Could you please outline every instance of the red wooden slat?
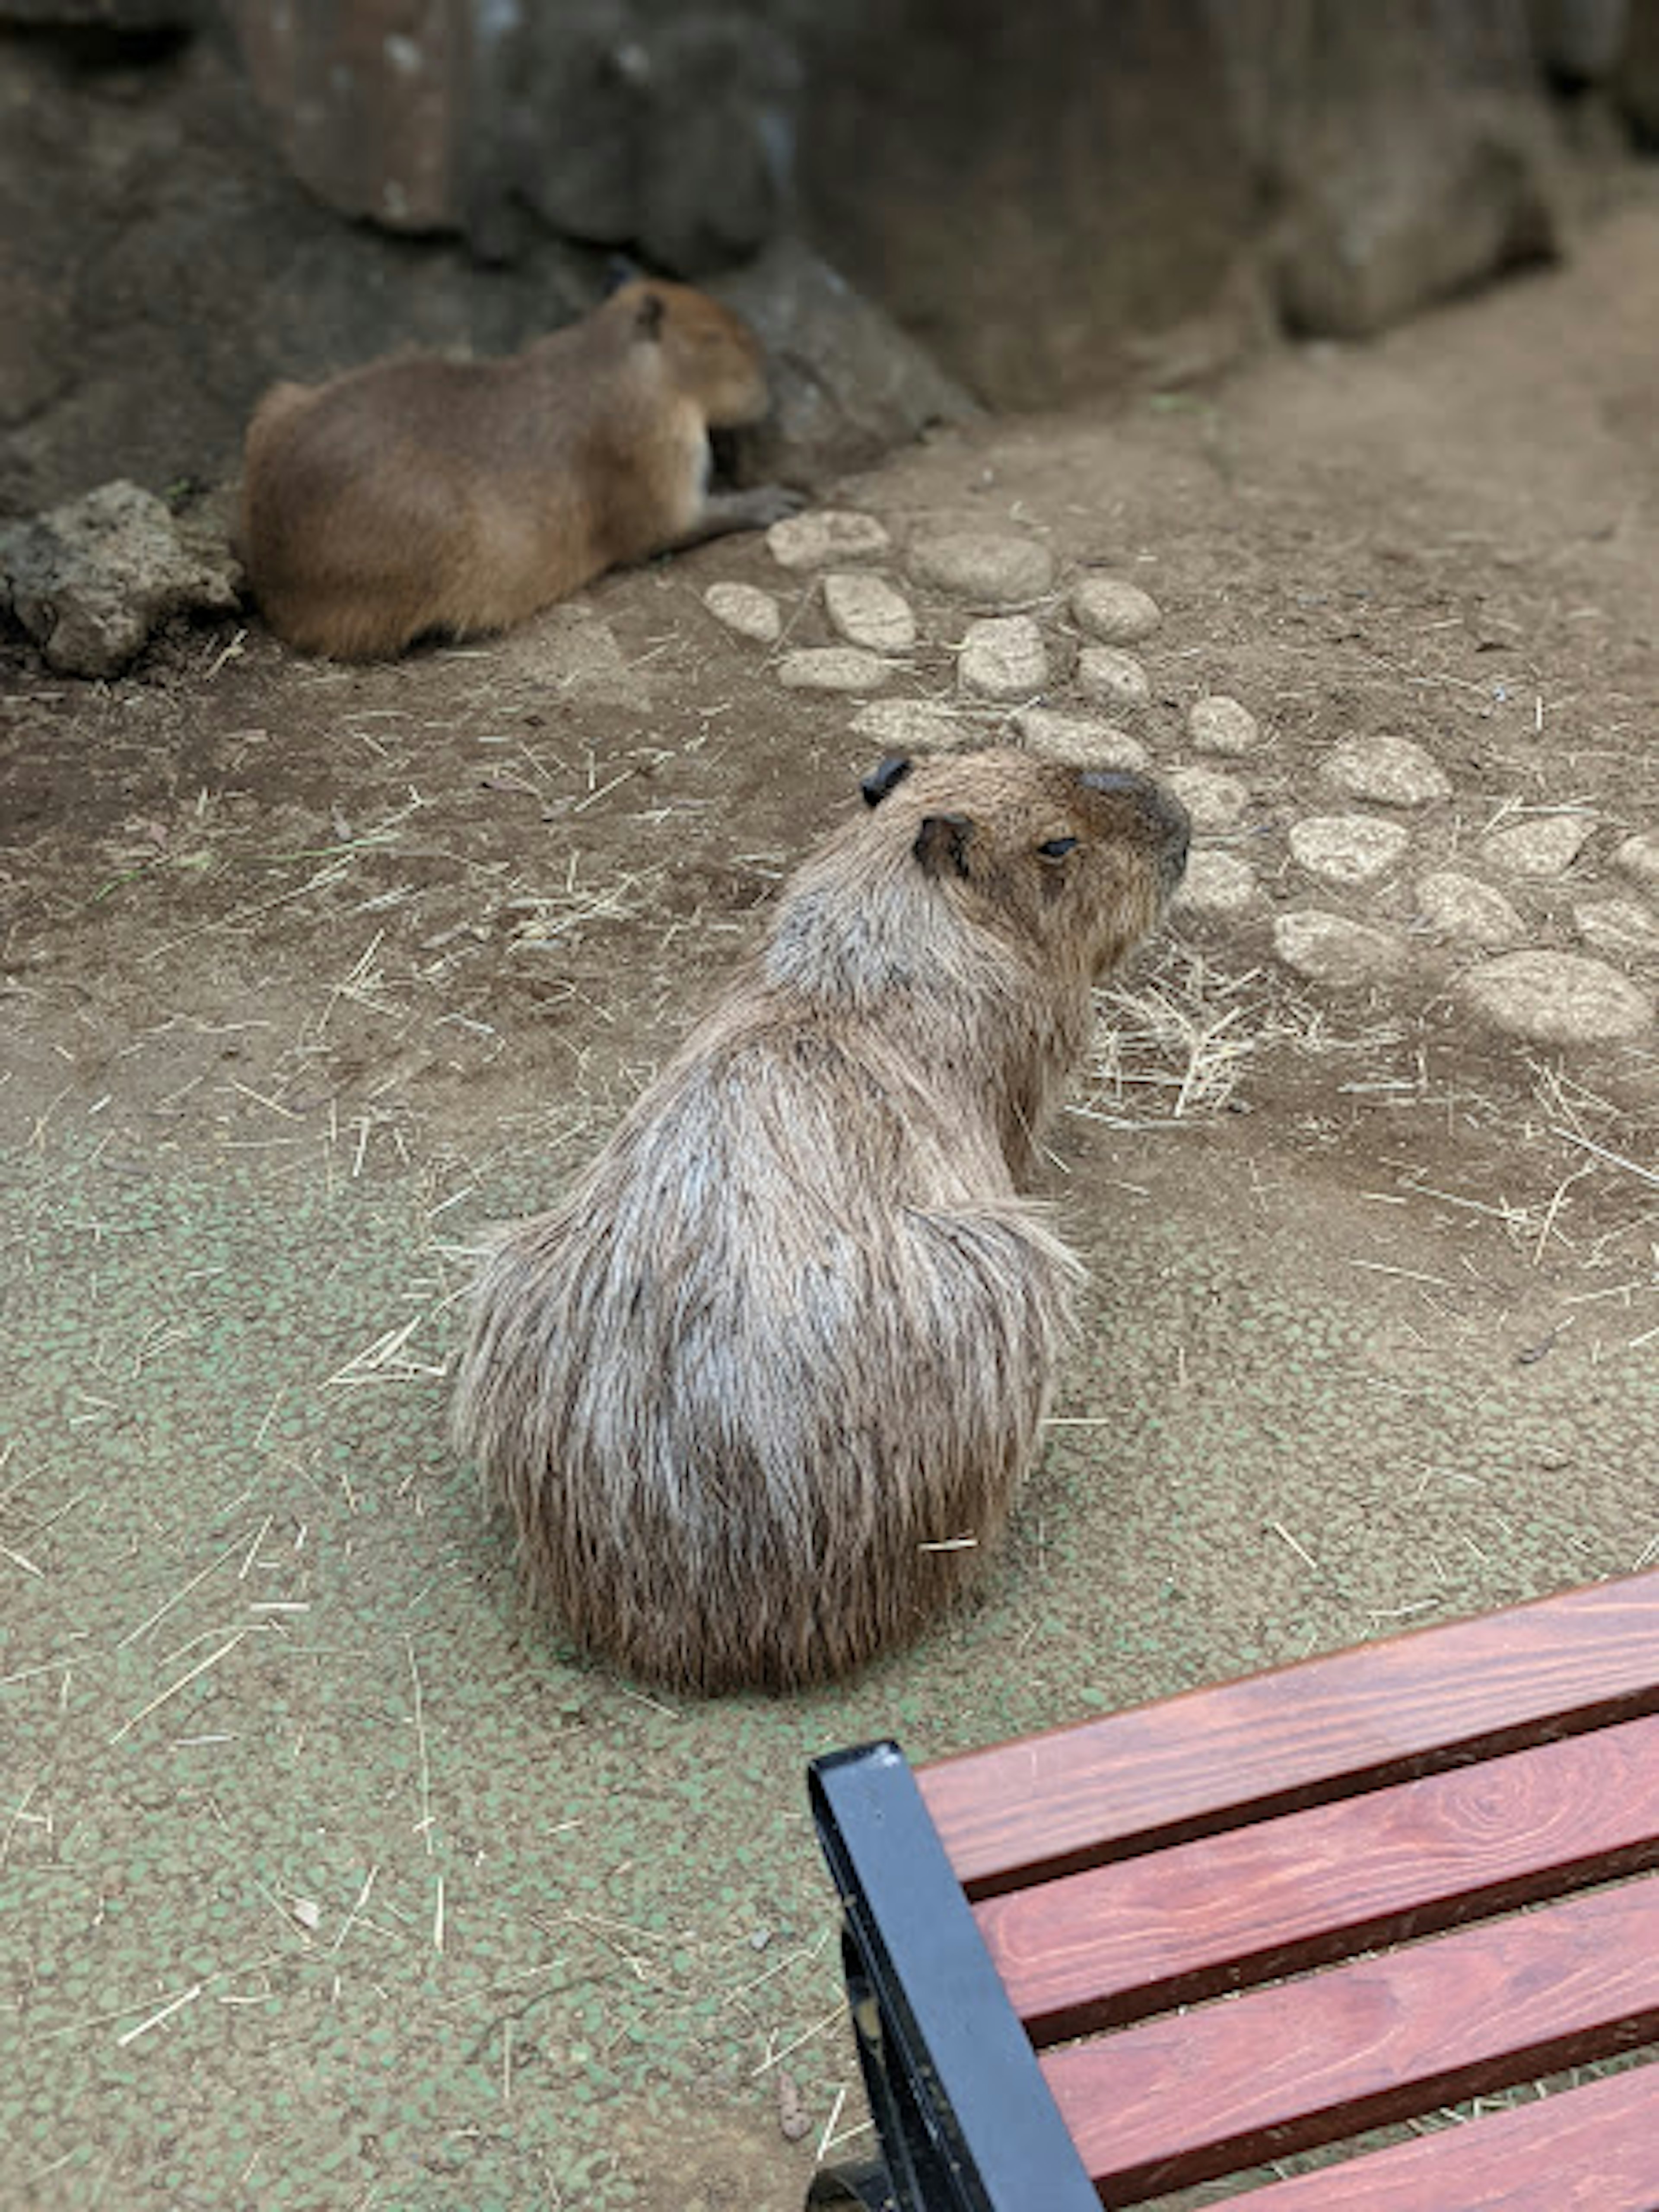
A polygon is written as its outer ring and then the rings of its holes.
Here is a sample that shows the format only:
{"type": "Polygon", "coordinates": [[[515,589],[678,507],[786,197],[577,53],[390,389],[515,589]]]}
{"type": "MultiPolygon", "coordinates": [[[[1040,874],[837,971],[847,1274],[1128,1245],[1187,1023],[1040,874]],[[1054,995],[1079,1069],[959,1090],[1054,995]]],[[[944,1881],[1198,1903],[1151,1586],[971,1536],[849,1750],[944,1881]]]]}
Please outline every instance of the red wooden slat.
{"type": "Polygon", "coordinates": [[[1361,1790],[1486,1754],[1659,1710],[1659,1571],[1650,1571],[1471,1620],[1409,1634],[927,1766],[917,1780],[959,1877],[973,1897],[1361,1790]]]}
{"type": "Polygon", "coordinates": [[[1659,2212],[1659,2064],[1650,2064],[1526,2105],[1228,2200],[1249,2212],[1659,2212]]]}
{"type": "Polygon", "coordinates": [[[1659,1717],[1647,1717],[996,1897],[975,1906],[975,1917],[1012,2004],[1038,2045],[1082,2033],[1532,1900],[1659,1861],[1659,1717]]]}
{"type": "Polygon", "coordinates": [[[1655,2039],[1659,2033],[1659,1878],[1646,1876],[1625,1885],[1313,1975],[1048,2053],[1040,2063],[1067,2126],[1105,2203],[1117,2204],[1203,2179],[1655,2039]]]}

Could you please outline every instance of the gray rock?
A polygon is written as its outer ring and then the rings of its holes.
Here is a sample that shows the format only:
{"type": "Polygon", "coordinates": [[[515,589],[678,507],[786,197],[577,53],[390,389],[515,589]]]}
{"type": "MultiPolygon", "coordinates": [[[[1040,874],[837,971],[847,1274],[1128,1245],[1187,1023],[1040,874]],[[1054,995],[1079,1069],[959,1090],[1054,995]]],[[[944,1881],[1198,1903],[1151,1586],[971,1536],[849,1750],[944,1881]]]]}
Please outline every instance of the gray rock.
{"type": "Polygon", "coordinates": [[[1150,595],[1133,583],[1102,575],[1089,575],[1079,580],[1073,587],[1069,602],[1072,614],[1080,628],[1103,643],[1119,645],[1131,644],[1156,630],[1162,619],[1161,609],[1150,595]]]}
{"type": "Polygon", "coordinates": [[[176,614],[232,613],[238,608],[240,570],[227,544],[207,530],[194,533],[152,495],[119,479],[0,534],[0,594],[27,632],[40,644],[50,665],[63,673],[98,678],[115,676],[135,658],[160,623],[176,614]]]}
{"type": "Polygon", "coordinates": [[[1356,922],[1339,915],[1317,909],[1299,909],[1279,915],[1273,925],[1273,943],[1279,958],[1294,971],[1310,980],[1339,988],[1358,988],[1392,977],[1404,969],[1410,957],[1409,943],[1400,933],[1356,922]]]}
{"type": "Polygon", "coordinates": [[[1079,657],[1077,682],[1086,697],[1122,710],[1139,708],[1150,702],[1151,686],[1146,669],[1137,658],[1118,648],[1103,645],[1085,647],[1079,657]]]}
{"type": "Polygon", "coordinates": [[[970,532],[951,532],[922,538],[912,545],[908,563],[910,575],[920,584],[981,604],[1005,606],[1022,604],[1041,597],[1053,586],[1054,561],[1047,548],[1036,539],[1005,534],[970,532]]]}
{"type": "Polygon", "coordinates": [[[1256,748],[1261,738],[1255,717],[1238,701],[1225,695],[1213,695],[1200,699],[1188,711],[1187,726],[1191,741],[1201,750],[1229,756],[1243,756],[1256,748]]]}
{"type": "Polygon", "coordinates": [[[1293,856],[1304,869],[1325,880],[1346,886],[1370,883],[1396,866],[1408,845],[1408,834],[1400,824],[1361,816],[1309,817],[1291,826],[1288,837],[1293,856]]]}
{"type": "Polygon", "coordinates": [[[988,738],[981,725],[944,702],[911,699],[875,701],[860,709],[849,726],[854,734],[866,738],[885,753],[938,750],[959,750],[985,744],[988,738]]]}
{"type": "Polygon", "coordinates": [[[1019,615],[983,619],[970,624],[957,660],[958,685],[965,692],[995,701],[1024,698],[1042,690],[1048,678],[1048,655],[1040,629],[1030,617],[1019,615]]]}
{"type": "Polygon", "coordinates": [[[1507,898],[1492,886],[1458,871],[1431,872],[1419,878],[1415,888],[1419,914],[1433,932],[1462,944],[1496,951],[1520,944],[1526,935],[1526,922],[1507,898]]]}
{"type": "Polygon", "coordinates": [[[915,615],[907,599],[887,582],[873,575],[837,573],[825,575],[823,584],[825,607],[831,625],[847,643],[878,653],[903,653],[915,645],[917,633],[915,615]]]}
{"type": "Polygon", "coordinates": [[[1321,764],[1321,774],[1351,797],[1392,805],[1417,806],[1450,796],[1452,787],[1448,777],[1421,744],[1398,737],[1358,735],[1341,743],[1321,764]]]}
{"type": "Polygon", "coordinates": [[[1470,1009],[1497,1029],[1534,1042],[1561,1045],[1615,1042],[1641,1036],[1654,1025],[1656,1004],[1650,995],[1604,962],[1578,955],[1528,949],[1507,954],[1480,965],[1461,980],[1460,993],[1470,1009]]]}
{"type": "Polygon", "coordinates": [[[1236,827],[1243,816],[1249,801],[1248,787],[1237,779],[1220,771],[1196,766],[1184,766],[1169,769],[1162,779],[1186,807],[1194,830],[1201,834],[1222,834],[1236,827]]]}
{"type": "Polygon", "coordinates": [[[1190,854],[1186,873],[1174,904],[1178,908],[1206,918],[1232,920],[1247,916],[1263,904],[1266,897],[1254,869],[1233,854],[1200,849],[1190,854]]]}
{"type": "Polygon", "coordinates": [[[1583,903],[1574,908],[1574,923],[1581,937],[1597,951],[1628,959],[1632,956],[1650,957],[1659,951],[1659,914],[1632,899],[1612,899],[1583,903]]]}
{"type": "Polygon", "coordinates": [[[878,558],[891,549],[889,532],[876,517],[855,511],[823,508],[789,516],[771,526],[765,533],[768,550],[781,566],[796,572],[823,567],[833,562],[878,558]]]}
{"type": "Polygon", "coordinates": [[[1546,816],[1494,832],[1481,842],[1481,856],[1488,864],[1516,874],[1545,878],[1562,875],[1577,858],[1596,827],[1594,818],[1577,815],[1546,816]]]}
{"type": "Polygon", "coordinates": [[[1642,884],[1659,889],[1659,833],[1638,833],[1623,840],[1613,854],[1614,866],[1642,884]]]}
{"type": "Polygon", "coordinates": [[[888,680],[893,671],[875,654],[848,646],[799,649],[785,654],[778,665],[779,681],[788,689],[839,693],[850,693],[877,690],[888,680]]]}
{"type": "Polygon", "coordinates": [[[1014,728],[1029,750],[1042,756],[1083,766],[1097,766],[1143,771],[1151,764],[1146,749],[1138,739],[1097,718],[1071,714],[1047,708],[1034,707],[1024,708],[1014,715],[1014,728]]]}
{"type": "Polygon", "coordinates": [[[766,645],[775,643],[781,633],[781,613],[777,601],[771,594],[757,587],[735,581],[720,581],[709,586],[702,596],[709,612],[727,629],[753,642],[766,645]]]}

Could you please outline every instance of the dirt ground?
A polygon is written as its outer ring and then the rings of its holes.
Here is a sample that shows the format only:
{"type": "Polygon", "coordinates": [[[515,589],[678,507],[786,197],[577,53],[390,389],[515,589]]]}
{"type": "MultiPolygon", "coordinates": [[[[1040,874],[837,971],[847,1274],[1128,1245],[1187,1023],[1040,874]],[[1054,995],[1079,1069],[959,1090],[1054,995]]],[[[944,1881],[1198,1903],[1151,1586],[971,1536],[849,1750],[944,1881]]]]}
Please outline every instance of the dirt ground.
{"type": "MultiPolygon", "coordinates": [[[[1085,1330],[1009,1549],[975,1607],[852,1685],[800,1699],[684,1705],[579,1665],[515,1598],[507,1546],[444,1442],[445,1373],[468,1239],[485,1221],[548,1201],[675,1039],[804,845],[851,804],[872,751],[846,699],[782,690],[772,655],[720,629],[700,594],[727,577],[778,592],[795,645],[827,636],[812,588],[747,538],[618,577],[512,636],[356,671],[295,659],[258,625],[174,635],[129,681],[83,688],[14,654],[0,701],[4,1311],[14,1371],[0,1477],[0,2112],[9,2203],[36,2207],[772,2208],[798,2203],[816,2153],[860,2122],[838,1995],[831,1903],[805,1820],[803,1764],[815,1751],[890,1732],[918,1759],[1648,1562],[1659,1554],[1659,1040],[1647,1034],[1565,1057],[1479,1028],[1457,997],[1459,956],[1431,942],[1400,981],[1329,991],[1278,962],[1272,915],[1307,900],[1284,830],[1322,809],[1319,762],[1351,734],[1415,737],[1454,789],[1411,823],[1422,862],[1471,855],[1492,825],[1565,808],[1595,832],[1565,878],[1510,888],[1537,943],[1580,949],[1586,897],[1659,905],[1608,856],[1659,816],[1659,206],[1636,203],[1589,237],[1577,259],[1361,349],[1285,351],[1217,391],[950,434],[837,492],[905,539],[942,520],[1018,531],[1145,585],[1164,609],[1138,732],[1160,767],[1190,763],[1184,709],[1206,690],[1243,700],[1265,731],[1226,848],[1253,860],[1265,902],[1236,921],[1184,918],[1106,1006],[1099,1056],[1053,1137],[1048,1186],[1094,1272],[1085,1330]]],[[[925,635],[888,696],[948,696],[963,611],[918,594],[925,635]]],[[[1410,926],[1411,868],[1345,900],[1352,914],[1410,926]]],[[[1638,933],[1618,964],[1651,991],[1659,955],[1638,933]]]]}

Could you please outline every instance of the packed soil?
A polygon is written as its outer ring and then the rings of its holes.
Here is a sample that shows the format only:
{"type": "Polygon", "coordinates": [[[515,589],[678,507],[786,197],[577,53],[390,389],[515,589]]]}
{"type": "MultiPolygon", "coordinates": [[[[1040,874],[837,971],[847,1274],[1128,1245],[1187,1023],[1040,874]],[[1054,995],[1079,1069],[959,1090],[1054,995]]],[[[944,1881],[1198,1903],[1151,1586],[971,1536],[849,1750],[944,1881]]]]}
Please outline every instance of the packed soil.
{"type": "MultiPolygon", "coordinates": [[[[1377,983],[1330,989],[1277,958],[1273,914],[1314,899],[1284,847],[1287,824],[1334,808],[1320,764],[1348,736],[1411,736],[1439,761],[1454,793],[1410,825],[1425,860],[1473,859],[1492,827],[1566,809],[1595,833],[1561,880],[1508,886],[1537,943],[1579,950],[1584,903],[1623,900],[1620,972],[1652,991],[1659,892],[1617,875],[1611,855],[1659,823],[1659,209],[1637,203],[1599,226],[1573,258],[1364,348],[1284,350],[1219,388],[949,433],[835,492],[908,542],[944,523],[1039,536],[1061,564],[1130,577],[1162,606],[1137,732],[1161,768],[1192,763],[1185,711],[1210,691],[1241,699],[1262,726],[1226,848],[1252,860],[1264,900],[1234,921],[1181,916],[1103,1003],[1100,1048],[1050,1139],[1044,1186],[1093,1272],[1084,1328],[1011,1541],[974,1606],[851,1685],[788,1701],[683,1702],[582,1666],[516,1595],[508,1542],[445,1442],[446,1379],[469,1243],[486,1222],[551,1201],[758,929],[781,875],[849,806],[873,753],[847,697],[784,689],[777,656],[723,630],[701,595],[724,579],[776,593],[791,647],[828,639],[814,586],[746,538],[617,576],[517,633],[355,669],[295,658],[258,623],[172,634],[124,681],[82,686],[12,650],[0,704],[4,1311],[15,1376],[0,1475],[0,2113],[13,2203],[46,2207],[782,2207],[799,2202],[817,2152],[866,2140],[802,1775],[814,1752],[889,1734],[921,1759],[1659,1558],[1659,1041],[1647,1032],[1565,1054],[1474,1021],[1453,947],[1377,983]]],[[[968,610],[911,588],[923,629],[890,695],[948,697],[968,610]]],[[[1409,927],[1410,866],[1343,909],[1409,927]]],[[[1043,611],[1067,704],[1064,587],[1043,611]]]]}

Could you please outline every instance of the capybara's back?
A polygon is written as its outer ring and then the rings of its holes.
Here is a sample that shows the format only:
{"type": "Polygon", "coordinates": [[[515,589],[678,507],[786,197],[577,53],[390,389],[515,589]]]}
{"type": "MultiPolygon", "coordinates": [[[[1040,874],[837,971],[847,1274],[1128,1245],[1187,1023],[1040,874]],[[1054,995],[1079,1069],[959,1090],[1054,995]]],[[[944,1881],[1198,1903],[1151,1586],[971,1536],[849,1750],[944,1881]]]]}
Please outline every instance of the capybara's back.
{"type": "Polygon", "coordinates": [[[483,1266],[457,1394],[456,1433],[515,1518],[528,1577],[582,1646],[646,1677],[701,1691],[786,1689],[844,1672],[901,1640],[975,1577],[1037,1445],[1077,1263],[1018,1190],[1037,1128],[1090,1031],[1091,985],[1153,926],[1185,860],[1182,811],[1144,779],[989,752],[916,766],[890,762],[868,787],[874,810],[824,845],[787,887],[763,950],[647,1091],[561,1206],[505,1234],[483,1266]]]}
{"type": "Polygon", "coordinates": [[[724,306],[686,286],[629,283],[590,316],[502,361],[459,362],[419,355],[374,362],[315,388],[279,384],[258,406],[245,440],[241,544],[254,593],[273,629],[299,647],[348,659],[395,653],[431,629],[465,635],[505,628],[563,597],[615,563],[639,559],[694,530],[704,504],[708,427],[755,420],[767,404],[763,366],[753,333],[724,306]]]}

